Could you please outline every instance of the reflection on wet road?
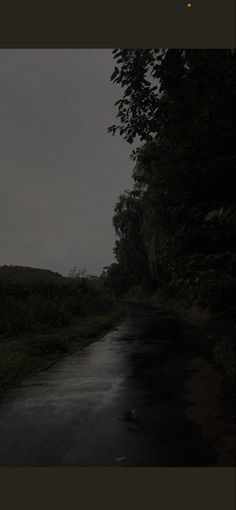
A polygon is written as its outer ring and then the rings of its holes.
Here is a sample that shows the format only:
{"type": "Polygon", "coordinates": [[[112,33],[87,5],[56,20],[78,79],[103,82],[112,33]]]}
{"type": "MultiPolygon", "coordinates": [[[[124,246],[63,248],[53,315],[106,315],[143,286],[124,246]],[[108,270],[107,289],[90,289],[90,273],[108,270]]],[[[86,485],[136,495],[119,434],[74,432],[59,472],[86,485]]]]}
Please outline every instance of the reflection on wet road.
{"type": "Polygon", "coordinates": [[[202,437],[200,428],[187,419],[186,408],[189,404],[185,397],[185,383],[189,358],[183,346],[183,333],[179,320],[168,312],[137,307],[131,309],[129,316],[125,322],[99,340],[91,344],[85,349],[63,359],[50,368],[26,380],[17,388],[8,392],[1,403],[0,414],[0,466],[188,466],[210,465],[215,463],[215,454],[212,448],[202,437]]]}

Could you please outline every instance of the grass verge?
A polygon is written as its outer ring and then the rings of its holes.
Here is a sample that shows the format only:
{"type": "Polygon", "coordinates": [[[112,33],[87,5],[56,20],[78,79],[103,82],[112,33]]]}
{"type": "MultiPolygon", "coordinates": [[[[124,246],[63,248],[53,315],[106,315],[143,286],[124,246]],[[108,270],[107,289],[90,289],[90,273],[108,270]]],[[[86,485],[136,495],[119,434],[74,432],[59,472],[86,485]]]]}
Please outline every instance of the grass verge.
{"type": "Polygon", "coordinates": [[[121,319],[124,314],[122,306],[115,306],[111,311],[102,313],[92,314],[82,318],[76,318],[70,326],[62,329],[56,329],[40,334],[26,334],[15,339],[8,339],[0,343],[0,388],[7,388],[15,385],[22,380],[37,371],[45,368],[64,355],[83,348],[93,341],[98,339],[101,334],[109,330],[121,319]]]}
{"type": "Polygon", "coordinates": [[[152,294],[147,294],[138,286],[131,288],[123,298],[131,302],[154,306],[154,307],[166,309],[178,314],[183,320],[192,325],[195,329],[195,335],[198,339],[199,343],[199,352],[205,353],[208,357],[212,359],[217,366],[231,384],[235,386],[236,378],[235,362],[236,350],[236,329],[235,322],[227,319],[223,316],[217,316],[209,309],[201,307],[194,303],[188,303],[178,298],[171,297],[162,289],[152,294]]]}
{"type": "Polygon", "coordinates": [[[223,315],[219,316],[205,307],[205,309],[194,303],[189,304],[177,299],[173,299],[157,293],[152,296],[149,303],[158,306],[163,306],[178,313],[182,318],[199,329],[199,336],[204,338],[201,345],[199,345],[212,359],[230,383],[231,385],[235,385],[235,379],[236,375],[235,370],[236,340],[236,329],[235,322],[224,317],[223,315]]]}

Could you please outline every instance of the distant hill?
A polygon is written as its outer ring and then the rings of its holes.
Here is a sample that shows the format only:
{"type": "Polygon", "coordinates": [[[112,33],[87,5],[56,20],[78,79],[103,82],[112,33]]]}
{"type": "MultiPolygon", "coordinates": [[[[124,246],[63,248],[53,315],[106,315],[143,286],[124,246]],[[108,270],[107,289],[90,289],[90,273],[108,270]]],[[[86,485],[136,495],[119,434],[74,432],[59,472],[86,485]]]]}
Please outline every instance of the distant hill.
{"type": "Polygon", "coordinates": [[[47,269],[43,269],[21,266],[3,265],[5,266],[0,266],[0,283],[22,283],[27,284],[48,283],[64,283],[65,281],[64,277],[58,273],[47,269]]]}

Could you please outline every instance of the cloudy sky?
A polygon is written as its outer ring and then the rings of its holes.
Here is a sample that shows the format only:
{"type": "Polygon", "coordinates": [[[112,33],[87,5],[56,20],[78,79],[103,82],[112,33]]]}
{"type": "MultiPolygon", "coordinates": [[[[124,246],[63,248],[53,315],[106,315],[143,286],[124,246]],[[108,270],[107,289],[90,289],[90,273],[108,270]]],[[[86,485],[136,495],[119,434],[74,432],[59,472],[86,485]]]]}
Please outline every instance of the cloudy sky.
{"type": "Polygon", "coordinates": [[[86,267],[88,273],[100,274],[103,267],[113,261],[114,231],[112,225],[113,209],[120,193],[130,187],[133,164],[129,157],[132,148],[118,136],[114,137],[106,133],[108,126],[114,123],[115,111],[114,102],[122,95],[120,90],[109,81],[114,68],[111,50],[0,50],[0,241],[0,265],[7,264],[48,268],[66,275],[74,264],[79,268],[86,267]]]}

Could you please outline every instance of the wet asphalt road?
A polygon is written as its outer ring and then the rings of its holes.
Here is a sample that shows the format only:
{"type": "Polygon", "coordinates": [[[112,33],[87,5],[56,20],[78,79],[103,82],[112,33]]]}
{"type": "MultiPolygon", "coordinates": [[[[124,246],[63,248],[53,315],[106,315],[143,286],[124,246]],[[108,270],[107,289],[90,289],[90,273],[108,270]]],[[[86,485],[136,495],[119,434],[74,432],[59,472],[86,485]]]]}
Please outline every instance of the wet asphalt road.
{"type": "Polygon", "coordinates": [[[193,355],[186,347],[186,336],[189,332],[184,331],[178,318],[166,311],[133,307],[127,319],[111,332],[81,351],[64,358],[49,369],[41,372],[26,380],[17,388],[9,391],[3,397],[0,408],[0,466],[199,466],[215,465],[216,457],[214,447],[205,440],[200,427],[188,419],[186,410],[190,404],[186,395],[186,381],[189,363],[193,355]]]}

